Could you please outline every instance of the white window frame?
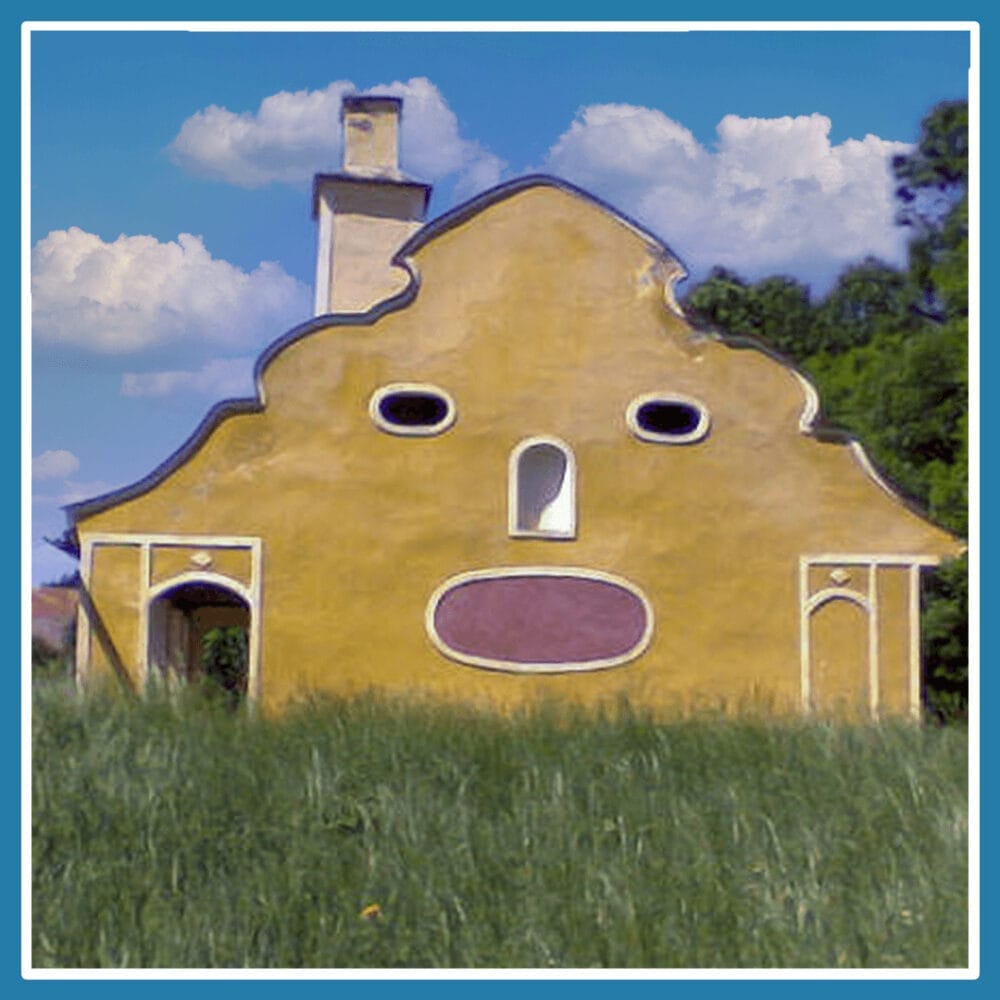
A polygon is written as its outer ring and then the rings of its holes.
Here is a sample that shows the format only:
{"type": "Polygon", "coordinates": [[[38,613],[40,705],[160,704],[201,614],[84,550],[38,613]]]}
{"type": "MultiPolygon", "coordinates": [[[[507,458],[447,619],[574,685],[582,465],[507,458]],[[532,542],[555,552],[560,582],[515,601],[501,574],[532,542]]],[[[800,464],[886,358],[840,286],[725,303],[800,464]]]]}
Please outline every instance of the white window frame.
{"type": "Polygon", "coordinates": [[[436,385],[423,383],[400,382],[387,384],[374,391],[369,401],[369,413],[374,425],[384,432],[397,436],[412,437],[430,437],[444,433],[454,424],[457,417],[457,410],[454,400],[449,393],[436,385]],[[396,424],[385,419],[380,410],[381,402],[387,397],[399,393],[419,393],[435,395],[443,399],[448,409],[443,419],[432,425],[408,425],[396,424]]]}
{"type": "Polygon", "coordinates": [[[510,537],[558,540],[571,540],[577,537],[577,486],[576,463],[573,451],[565,441],[553,436],[538,435],[526,438],[518,443],[510,453],[508,472],[508,533],[510,537]],[[559,497],[568,494],[569,508],[567,524],[560,528],[525,528],[520,525],[519,516],[521,488],[520,467],[521,461],[526,452],[541,445],[554,447],[562,453],[566,461],[565,474],[559,497]]]}
{"type": "Polygon", "coordinates": [[[631,401],[626,410],[625,419],[632,434],[641,440],[656,443],[672,445],[683,445],[695,443],[701,440],[708,434],[711,424],[710,412],[701,401],[689,396],[668,392],[653,392],[640,395],[631,401]],[[699,421],[695,428],[684,434],[675,434],[654,432],[642,427],[638,421],[638,412],[644,405],[656,402],[685,405],[699,412],[699,421]]]}

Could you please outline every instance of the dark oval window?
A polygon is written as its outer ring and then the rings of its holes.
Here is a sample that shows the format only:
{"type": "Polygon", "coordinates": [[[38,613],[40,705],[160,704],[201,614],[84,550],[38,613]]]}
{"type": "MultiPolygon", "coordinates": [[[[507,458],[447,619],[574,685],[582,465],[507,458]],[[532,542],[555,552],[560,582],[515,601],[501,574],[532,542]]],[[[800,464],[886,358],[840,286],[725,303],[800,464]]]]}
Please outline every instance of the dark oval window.
{"type": "Polygon", "coordinates": [[[695,400],[683,397],[647,395],[633,400],[626,413],[627,421],[634,434],[643,439],[657,442],[679,444],[690,443],[701,439],[708,432],[709,416],[705,407],[695,400]]]}
{"type": "Polygon", "coordinates": [[[380,428],[391,433],[418,435],[436,434],[448,428],[454,420],[455,410],[452,400],[444,391],[431,386],[404,385],[383,387],[373,395],[370,406],[371,417],[380,428]]]}
{"type": "Polygon", "coordinates": [[[379,412],[386,421],[395,424],[412,427],[417,426],[426,427],[441,423],[447,415],[449,407],[446,400],[434,394],[423,392],[397,392],[383,397],[379,403],[379,412]]]}
{"type": "Polygon", "coordinates": [[[687,435],[695,431],[700,423],[701,415],[699,410],[690,404],[672,401],[656,401],[645,403],[638,408],[636,415],[636,422],[642,429],[652,433],[668,435],[687,435]]]}

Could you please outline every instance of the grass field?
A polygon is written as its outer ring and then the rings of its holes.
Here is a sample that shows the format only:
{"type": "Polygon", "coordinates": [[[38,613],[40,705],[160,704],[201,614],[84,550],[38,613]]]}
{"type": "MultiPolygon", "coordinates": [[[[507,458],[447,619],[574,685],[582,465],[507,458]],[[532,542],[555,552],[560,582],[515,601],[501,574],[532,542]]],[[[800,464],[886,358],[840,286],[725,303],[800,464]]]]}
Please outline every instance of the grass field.
{"type": "Polygon", "coordinates": [[[365,700],[309,705],[280,720],[253,720],[200,704],[126,703],[98,696],[79,701],[48,684],[35,695],[33,729],[33,962],[36,967],[465,967],[469,968],[688,967],[961,967],[967,963],[967,735],[961,728],[855,727],[699,718],[658,725],[634,713],[597,720],[549,709],[507,720],[469,711],[365,700]]]}

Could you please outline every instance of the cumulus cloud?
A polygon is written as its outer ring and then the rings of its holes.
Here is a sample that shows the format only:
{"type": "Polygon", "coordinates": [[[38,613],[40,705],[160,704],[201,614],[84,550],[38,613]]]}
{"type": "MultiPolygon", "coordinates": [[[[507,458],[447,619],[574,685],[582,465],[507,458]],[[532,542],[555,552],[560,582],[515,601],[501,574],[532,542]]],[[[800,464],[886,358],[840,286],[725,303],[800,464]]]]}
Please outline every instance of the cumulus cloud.
{"type": "Polygon", "coordinates": [[[129,397],[158,397],[181,393],[189,393],[220,398],[230,398],[250,395],[254,391],[253,378],[254,356],[211,360],[196,371],[175,370],[133,373],[125,373],[122,378],[121,389],[122,395],[129,397]]]}
{"type": "Polygon", "coordinates": [[[457,118],[433,82],[421,77],[360,90],[351,81],[334,81],[322,90],[283,91],[263,99],[256,112],[234,112],[214,104],[187,119],[167,149],[174,161],[190,172],[250,188],[276,182],[299,184],[308,182],[316,172],[339,170],[342,158],[342,137],[339,117],[343,95],[355,93],[378,93],[403,98],[401,165],[404,172],[431,183],[454,173],[468,193],[496,184],[506,164],[476,142],[461,137],[457,118]]]}
{"type": "Polygon", "coordinates": [[[32,480],[36,485],[32,491],[33,519],[37,526],[41,519],[49,525],[42,532],[48,534],[58,533],[55,520],[48,524],[49,508],[58,507],[102,494],[115,487],[104,480],[79,481],[72,477],[80,470],[81,461],[73,452],[63,449],[49,449],[32,458],[32,480]]]}
{"type": "Polygon", "coordinates": [[[65,479],[74,474],[80,467],[80,462],[76,455],[67,450],[59,449],[55,450],[47,450],[33,458],[32,469],[32,480],[65,479]]]}
{"type": "Polygon", "coordinates": [[[238,344],[267,339],[311,315],[310,290],[273,262],[263,262],[248,273],[226,261],[212,257],[200,237],[182,233],[176,241],[161,243],[150,235],[119,236],[113,243],[75,227],[49,233],[32,250],[32,298],[33,332],[40,342],[64,343],[108,353],[136,351],[177,340],[238,344]]]}
{"type": "Polygon", "coordinates": [[[718,142],[713,150],[703,147],[686,128],[654,109],[616,104],[585,107],[547,154],[547,168],[608,200],[667,240],[695,270],[722,263],[753,277],[779,270],[801,273],[804,264],[833,271],[869,254],[901,262],[906,238],[894,224],[894,188],[889,166],[890,156],[910,149],[909,145],[868,135],[862,140],[850,139],[835,145],[830,142],[831,119],[819,114],[771,119],[725,116],[717,127],[718,142]]]}

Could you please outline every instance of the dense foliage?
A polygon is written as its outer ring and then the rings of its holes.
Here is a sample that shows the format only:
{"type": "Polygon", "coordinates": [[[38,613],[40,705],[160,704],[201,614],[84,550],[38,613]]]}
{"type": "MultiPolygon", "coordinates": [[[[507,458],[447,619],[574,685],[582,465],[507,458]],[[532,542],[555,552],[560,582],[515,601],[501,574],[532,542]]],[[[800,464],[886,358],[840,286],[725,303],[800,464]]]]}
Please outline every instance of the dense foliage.
{"type": "Polygon", "coordinates": [[[958,727],[834,726],[800,720],[693,718],[663,724],[625,711],[599,718],[552,709],[506,718],[459,708],[365,700],[308,705],[282,719],[252,719],[208,698],[179,703],[68,697],[58,686],[41,685],[33,711],[32,955],[35,966],[52,968],[349,967],[588,968],[963,967],[967,962],[967,733],[958,727]]]}
{"type": "MultiPolygon", "coordinates": [[[[794,361],[812,377],[820,392],[826,423],[846,429],[863,442],[876,465],[935,521],[962,537],[968,532],[968,111],[965,101],[939,103],[924,120],[914,151],[892,158],[900,207],[898,221],[912,229],[907,269],[897,269],[871,257],[843,271],[833,289],[819,302],[811,302],[808,288],[791,277],[771,277],[751,284],[719,267],[686,297],[684,305],[695,324],[727,334],[754,336],[794,361]]],[[[928,704],[933,711],[953,717],[964,714],[968,664],[967,619],[967,559],[943,567],[925,591],[924,640],[928,704]]]]}
{"type": "Polygon", "coordinates": [[[221,697],[233,708],[237,707],[246,687],[248,656],[248,639],[246,629],[238,626],[220,627],[210,628],[201,638],[200,659],[201,673],[208,690],[221,697]]]}

